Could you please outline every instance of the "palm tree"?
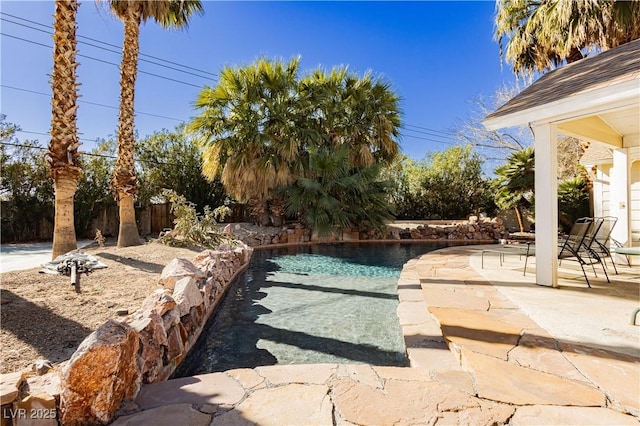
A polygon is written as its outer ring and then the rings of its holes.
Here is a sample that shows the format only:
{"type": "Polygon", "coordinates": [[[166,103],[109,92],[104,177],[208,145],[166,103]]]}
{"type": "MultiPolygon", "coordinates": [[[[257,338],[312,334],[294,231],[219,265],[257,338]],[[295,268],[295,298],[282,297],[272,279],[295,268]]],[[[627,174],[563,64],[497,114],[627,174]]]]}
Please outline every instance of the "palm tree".
{"type": "Polygon", "coordinates": [[[385,164],[393,160],[400,150],[397,141],[400,116],[397,97],[386,84],[374,79],[368,74],[363,79],[348,73],[345,68],[335,69],[328,73],[320,69],[303,78],[298,79],[299,57],[286,63],[262,59],[247,67],[222,69],[217,87],[203,89],[196,102],[196,107],[202,109],[201,115],[193,120],[189,130],[199,133],[203,147],[203,173],[211,179],[219,174],[228,193],[241,202],[249,202],[253,219],[261,224],[260,216],[266,216],[269,210],[284,213],[282,193],[274,190],[287,186],[301,177],[314,177],[313,164],[310,160],[310,153],[321,146],[335,151],[344,146],[346,150],[345,165],[348,169],[360,169],[380,163],[385,164]]]}
{"type": "Polygon", "coordinates": [[[535,71],[542,72],[557,66],[564,62],[570,63],[580,59],[590,51],[599,49],[606,50],[636,39],[640,37],[640,1],[602,1],[582,0],[578,1],[556,0],[498,0],[495,21],[495,36],[499,43],[501,56],[513,65],[514,72],[518,75],[532,75],[535,71]],[[507,37],[509,39],[504,50],[504,41],[507,37]]]}
{"type": "Polygon", "coordinates": [[[138,189],[134,168],[134,99],[139,49],[139,41],[140,25],[149,19],[153,19],[164,28],[187,28],[190,17],[195,13],[202,13],[203,9],[200,0],[109,0],[111,11],[124,22],[124,36],[122,53],[120,86],[121,90],[118,135],[118,155],[112,183],[119,206],[120,221],[118,241],[118,246],[122,247],[140,244],[139,236],[135,219],[134,197],[138,189]]]}
{"type": "Polygon", "coordinates": [[[558,219],[564,231],[568,233],[574,223],[578,218],[590,216],[589,205],[589,196],[588,181],[584,179],[584,175],[578,175],[578,176],[560,181],[558,184],[558,219]]]}
{"type": "Polygon", "coordinates": [[[361,77],[349,72],[346,68],[337,68],[328,73],[317,71],[302,80],[301,85],[304,94],[311,96],[316,109],[311,118],[317,132],[321,135],[322,143],[335,148],[344,144],[349,146],[349,162],[356,167],[364,167],[379,163],[386,165],[390,164],[400,152],[398,142],[400,122],[399,97],[391,90],[389,85],[372,77],[370,72],[361,77]]]}
{"type": "Polygon", "coordinates": [[[535,186],[535,155],[533,147],[528,147],[521,151],[513,153],[508,157],[507,163],[502,166],[498,167],[495,171],[497,178],[493,185],[496,191],[495,201],[500,208],[507,209],[514,208],[520,228],[520,232],[524,232],[524,226],[521,209],[523,207],[530,207],[533,203],[533,198],[535,186]]]}
{"type": "Polygon", "coordinates": [[[203,159],[203,172],[211,181],[219,174],[228,193],[240,202],[249,202],[251,215],[257,223],[265,224],[269,223],[264,217],[268,212],[267,202],[272,198],[274,188],[290,184],[301,163],[299,155],[306,137],[300,123],[307,103],[298,95],[297,78],[300,58],[294,58],[287,63],[262,59],[251,65],[240,68],[225,67],[219,74],[219,82],[215,88],[205,87],[198,96],[194,106],[204,110],[202,114],[194,119],[190,126],[191,131],[199,133],[204,146],[203,159]]]}
{"type": "Polygon", "coordinates": [[[53,69],[51,78],[52,94],[52,108],[51,137],[47,158],[54,183],[55,197],[55,213],[52,258],[76,249],[77,245],[74,224],[74,196],[82,170],[79,164],[77,125],[77,94],[76,69],[78,65],[76,61],[76,16],[78,5],[77,0],[57,0],[55,3],[53,69]]]}
{"type": "Polygon", "coordinates": [[[326,235],[336,228],[350,228],[356,225],[370,226],[380,229],[393,218],[387,190],[391,184],[380,179],[381,164],[377,164],[361,168],[352,168],[348,161],[350,147],[344,144],[336,148],[325,146],[310,149],[310,177],[299,177],[293,185],[281,189],[284,195],[286,211],[290,215],[299,214],[303,223],[321,235],[326,235]]]}

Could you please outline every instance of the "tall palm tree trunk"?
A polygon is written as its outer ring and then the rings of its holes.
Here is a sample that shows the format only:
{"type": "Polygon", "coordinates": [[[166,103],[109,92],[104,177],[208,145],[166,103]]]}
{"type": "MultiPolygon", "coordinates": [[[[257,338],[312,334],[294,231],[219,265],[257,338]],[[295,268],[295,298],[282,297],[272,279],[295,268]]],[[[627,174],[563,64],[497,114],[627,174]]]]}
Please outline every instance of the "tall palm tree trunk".
{"type": "Polygon", "coordinates": [[[74,197],[77,187],[79,177],[79,173],[59,173],[54,180],[55,200],[54,232],[53,241],[52,259],[73,250],[77,249],[74,218],[74,197]]]}
{"type": "Polygon", "coordinates": [[[54,182],[55,200],[54,232],[53,239],[52,259],[60,255],[76,249],[77,245],[74,224],[74,196],[81,173],[81,169],[78,163],[78,151],[79,143],[77,133],[77,96],[76,69],[78,65],[76,61],[77,46],[76,33],[76,16],[78,5],[77,0],[57,0],[55,4],[53,68],[51,79],[52,97],[51,139],[49,144],[48,161],[54,182]]]}
{"type": "Polygon", "coordinates": [[[124,31],[123,52],[121,67],[121,97],[119,117],[118,144],[118,155],[112,185],[115,189],[119,210],[120,220],[117,247],[123,247],[141,244],[135,219],[134,198],[138,190],[138,186],[134,169],[134,104],[135,84],[137,73],[137,65],[139,50],[139,37],[141,18],[141,11],[139,7],[131,7],[127,12],[127,16],[124,23],[125,27],[124,31]]]}

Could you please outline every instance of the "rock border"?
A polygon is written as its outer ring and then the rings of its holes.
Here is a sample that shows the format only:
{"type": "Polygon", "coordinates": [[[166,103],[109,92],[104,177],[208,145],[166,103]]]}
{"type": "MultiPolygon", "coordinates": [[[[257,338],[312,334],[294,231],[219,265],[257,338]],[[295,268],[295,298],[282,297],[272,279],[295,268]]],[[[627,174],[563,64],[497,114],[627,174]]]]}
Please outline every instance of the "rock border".
{"type": "Polygon", "coordinates": [[[400,222],[389,225],[385,231],[374,229],[341,229],[322,237],[298,223],[294,223],[279,227],[261,227],[257,228],[247,223],[241,223],[227,224],[222,231],[252,247],[259,247],[279,245],[295,245],[309,243],[326,242],[405,241],[409,240],[420,241],[446,241],[493,242],[509,238],[509,234],[504,225],[504,221],[498,217],[490,218],[486,217],[470,216],[467,220],[453,221],[421,221],[411,226],[402,227],[405,223],[400,222]]]}
{"type": "Polygon", "coordinates": [[[111,421],[122,404],[135,399],[142,385],[167,380],[196,342],[205,325],[236,276],[247,267],[254,249],[241,242],[236,247],[222,246],[216,250],[205,250],[191,260],[176,258],[163,269],[159,282],[162,287],[155,291],[144,300],[140,309],[123,319],[107,321],[85,339],[69,360],[62,363],[45,375],[29,377],[23,372],[2,375],[0,380],[1,426],[29,424],[72,426],[106,424],[111,421]]]}

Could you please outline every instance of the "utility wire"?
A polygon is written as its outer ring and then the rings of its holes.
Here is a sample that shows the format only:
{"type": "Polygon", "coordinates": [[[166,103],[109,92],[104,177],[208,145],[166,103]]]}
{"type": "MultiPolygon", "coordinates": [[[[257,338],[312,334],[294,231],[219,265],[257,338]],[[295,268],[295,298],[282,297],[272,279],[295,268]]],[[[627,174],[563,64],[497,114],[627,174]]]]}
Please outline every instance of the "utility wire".
{"type": "Polygon", "coordinates": [[[416,130],[406,127],[410,125],[406,125],[402,127],[405,131],[408,131],[421,134],[423,134],[431,137],[442,138],[440,139],[458,140],[453,136],[447,136],[436,134],[429,132],[417,130],[416,130]]]}
{"type": "MultiPolygon", "coordinates": [[[[447,142],[441,141],[410,135],[403,135],[401,136],[409,137],[429,141],[436,143],[448,145],[453,145],[453,142],[447,142]]],[[[16,144],[2,141],[0,144],[15,146],[19,147],[32,148],[36,149],[47,150],[46,148],[22,144],[16,144]]],[[[35,134],[38,135],[49,136],[49,134],[47,133],[21,130],[16,131],[19,133],[35,134]]],[[[80,152],[82,155],[99,156],[107,158],[117,158],[117,157],[94,154],[84,152],[80,152]]],[[[97,137],[96,139],[79,138],[79,140],[89,142],[96,142],[98,141],[97,137]]],[[[175,165],[174,163],[165,163],[161,162],[145,161],[147,162],[156,164],[160,164],[175,165]]],[[[138,161],[144,161],[142,160],[135,160],[138,161]]]]}
{"type": "MultiPolygon", "coordinates": [[[[428,138],[405,133],[402,133],[401,136],[406,137],[422,140],[428,141],[445,145],[455,145],[455,140],[446,141],[428,138]]],[[[13,87],[8,85],[0,84],[0,87],[41,95],[46,96],[50,96],[47,93],[30,90],[22,88],[13,87]]],[[[186,121],[177,118],[158,115],[156,114],[142,112],[136,111],[136,114],[142,115],[146,115],[165,119],[169,119],[183,123],[186,121]]],[[[102,104],[86,101],[79,100],[78,102],[94,105],[106,108],[114,109],[118,109],[118,107],[102,104]]],[[[25,133],[33,133],[37,134],[48,135],[49,134],[22,131],[25,133]]],[[[93,142],[96,140],[87,140],[93,142]]],[[[412,130],[404,128],[406,130],[412,130]]]]}
{"type": "MultiPolygon", "coordinates": [[[[22,130],[16,130],[16,133],[20,133],[33,134],[37,135],[50,136],[50,134],[48,133],[38,132],[22,130]]],[[[78,138],[79,140],[89,142],[95,142],[99,140],[98,138],[93,139],[85,138],[78,138]]]]}
{"type": "MultiPolygon", "coordinates": [[[[200,89],[202,86],[167,77],[152,73],[140,70],[139,69],[137,73],[149,75],[163,79],[190,86],[200,89]]],[[[52,49],[54,48],[48,45],[30,40],[15,36],[2,32],[1,35],[20,40],[26,42],[52,49]]],[[[120,65],[116,63],[111,62],[97,58],[77,53],[77,56],[112,65],[119,67],[120,65]]]]}
{"type": "Polygon", "coordinates": [[[445,141],[427,138],[412,135],[404,133],[400,134],[404,137],[406,137],[423,140],[432,142],[445,145],[455,145],[455,141],[445,141]]]}
{"type": "MultiPolygon", "coordinates": [[[[0,84],[0,87],[6,88],[19,91],[50,97],[51,95],[47,93],[21,88],[16,87],[2,84],[0,84]]],[[[143,115],[172,120],[177,121],[182,123],[186,122],[186,120],[150,113],[138,111],[134,111],[136,115],[143,115]]],[[[79,103],[82,103],[112,109],[119,110],[119,107],[87,101],[82,100],[78,100],[79,103]]]]}
{"type": "MultiPolygon", "coordinates": [[[[451,141],[445,141],[423,137],[405,133],[402,133],[402,136],[412,138],[433,142],[441,144],[450,145],[454,144],[455,140],[451,137],[451,141]]],[[[1,84],[0,83],[0,87],[36,94],[44,96],[50,96],[49,94],[45,93],[17,87],[1,84]]],[[[164,116],[159,115],[145,112],[136,111],[136,114],[142,115],[146,115],[165,119],[169,119],[183,123],[187,120],[182,120],[177,118],[164,116]]],[[[94,105],[106,108],[114,109],[118,109],[118,107],[86,101],[79,100],[78,102],[94,105]]],[[[404,130],[413,131],[413,130],[404,128],[404,130]]],[[[423,134],[429,135],[427,132],[423,134]]]]}
{"type": "Polygon", "coordinates": [[[447,135],[455,135],[455,133],[451,132],[447,132],[434,129],[432,129],[420,126],[409,124],[405,124],[405,126],[418,128],[419,129],[426,130],[431,132],[440,133],[447,135]]]}
{"type": "MultiPolygon", "coordinates": [[[[0,141],[0,145],[19,147],[31,149],[35,149],[43,151],[48,151],[48,148],[26,144],[18,144],[4,141],[0,141]]],[[[78,154],[81,155],[106,158],[113,159],[117,159],[117,157],[112,155],[90,153],[82,151],[79,151],[78,154]]],[[[175,163],[170,163],[148,160],[144,160],[136,159],[135,161],[142,163],[148,163],[153,164],[164,165],[181,166],[175,163]]],[[[47,134],[38,132],[20,131],[19,132],[45,135],[49,135],[47,134]]]]}
{"type": "MultiPolygon", "coordinates": [[[[143,58],[139,58],[139,61],[148,63],[176,71],[195,76],[201,78],[209,80],[212,78],[204,76],[188,71],[183,70],[156,62],[143,58]]],[[[0,18],[0,20],[12,23],[23,27],[28,28],[48,34],[53,36],[53,32],[48,31],[23,24],[4,18],[0,18]]],[[[95,44],[82,41],[78,41],[78,43],[90,46],[107,51],[113,53],[119,54],[122,52],[120,50],[116,50],[101,46],[95,44]]]]}
{"type": "MultiPolygon", "coordinates": [[[[206,74],[216,78],[218,74],[182,64],[178,63],[154,56],[146,54],[140,52],[138,56],[146,57],[164,62],[184,68],[192,70],[202,74],[206,74]]],[[[46,28],[50,28],[52,26],[45,24],[41,23],[4,12],[0,12],[0,14],[16,19],[27,22],[46,28]]],[[[84,39],[95,42],[118,49],[122,47],[117,45],[116,45],[86,36],[78,35],[77,38],[80,39],[84,39]]],[[[12,22],[13,23],[31,28],[23,24],[12,22]]],[[[207,76],[202,78],[208,78],[207,76]]],[[[42,30],[36,29],[40,31],[42,30]]]]}
{"type": "MultiPolygon", "coordinates": [[[[435,138],[448,139],[452,141],[456,141],[455,133],[448,131],[443,131],[422,126],[405,123],[402,128],[406,131],[422,134],[435,138]]],[[[157,57],[141,53],[138,55],[152,58],[161,61],[206,74],[217,76],[216,74],[170,61],[157,57]]],[[[150,75],[183,84],[199,88],[202,87],[190,83],[147,72],[139,70],[138,73],[150,75]]],[[[0,14],[7,16],[47,28],[51,26],[2,12],[0,14]]],[[[445,142],[434,139],[416,136],[404,133],[404,136],[433,142],[443,144],[451,145],[453,142],[445,142]]],[[[143,60],[155,65],[204,78],[208,78],[154,62],[143,60]]],[[[121,47],[106,42],[88,37],[78,36],[78,38],[82,38],[119,49],[121,47]]],[[[44,44],[3,33],[3,35],[45,47],[52,48],[52,47],[44,44]]],[[[119,67],[118,64],[85,55],[78,54],[78,56],[83,57],[119,67]]],[[[1,19],[21,26],[51,34],[50,32],[12,21],[5,18],[0,18],[1,19]]],[[[183,122],[185,121],[174,118],[159,116],[148,113],[137,113],[140,114],[153,116],[183,122]]],[[[89,43],[83,42],[85,44],[115,53],[119,52],[89,43]]],[[[118,108],[101,104],[97,104],[85,101],[84,103],[111,108],[118,108]]],[[[16,90],[27,90],[14,88],[16,90]]]]}

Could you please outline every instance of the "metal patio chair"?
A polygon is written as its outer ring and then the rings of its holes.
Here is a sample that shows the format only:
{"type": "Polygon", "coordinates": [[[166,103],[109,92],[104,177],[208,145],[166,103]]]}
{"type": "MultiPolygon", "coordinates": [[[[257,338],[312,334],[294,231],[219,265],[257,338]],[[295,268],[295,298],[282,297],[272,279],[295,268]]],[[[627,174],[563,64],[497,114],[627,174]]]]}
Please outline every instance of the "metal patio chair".
{"type": "Polygon", "coordinates": [[[605,258],[609,257],[614,268],[615,274],[618,274],[617,268],[613,257],[611,254],[611,244],[615,247],[621,247],[621,244],[611,238],[611,233],[618,219],[612,216],[608,216],[600,218],[595,218],[603,221],[597,233],[593,237],[593,241],[590,246],[590,250],[594,253],[601,259],[604,266],[606,266],[605,258]]]}
{"type": "MultiPolygon", "coordinates": [[[[574,223],[568,236],[563,239],[558,241],[558,258],[561,264],[562,259],[570,260],[575,257],[579,261],[584,274],[584,268],[582,267],[586,264],[591,264],[591,262],[584,261],[580,253],[584,251],[584,242],[587,235],[593,226],[593,218],[578,218],[574,223]]],[[[535,256],[536,252],[535,243],[528,243],[525,258],[525,263],[523,273],[523,275],[526,275],[528,261],[528,257],[535,256]]],[[[587,278],[587,283],[590,285],[587,278]]]]}
{"type": "Polygon", "coordinates": [[[573,260],[579,262],[588,287],[592,288],[583,265],[591,265],[596,275],[594,264],[599,263],[602,265],[607,281],[610,282],[606,269],[602,260],[591,248],[598,232],[603,223],[603,220],[595,220],[592,218],[579,218],[573,225],[569,235],[561,244],[558,256],[559,261],[566,260],[573,260]]]}

